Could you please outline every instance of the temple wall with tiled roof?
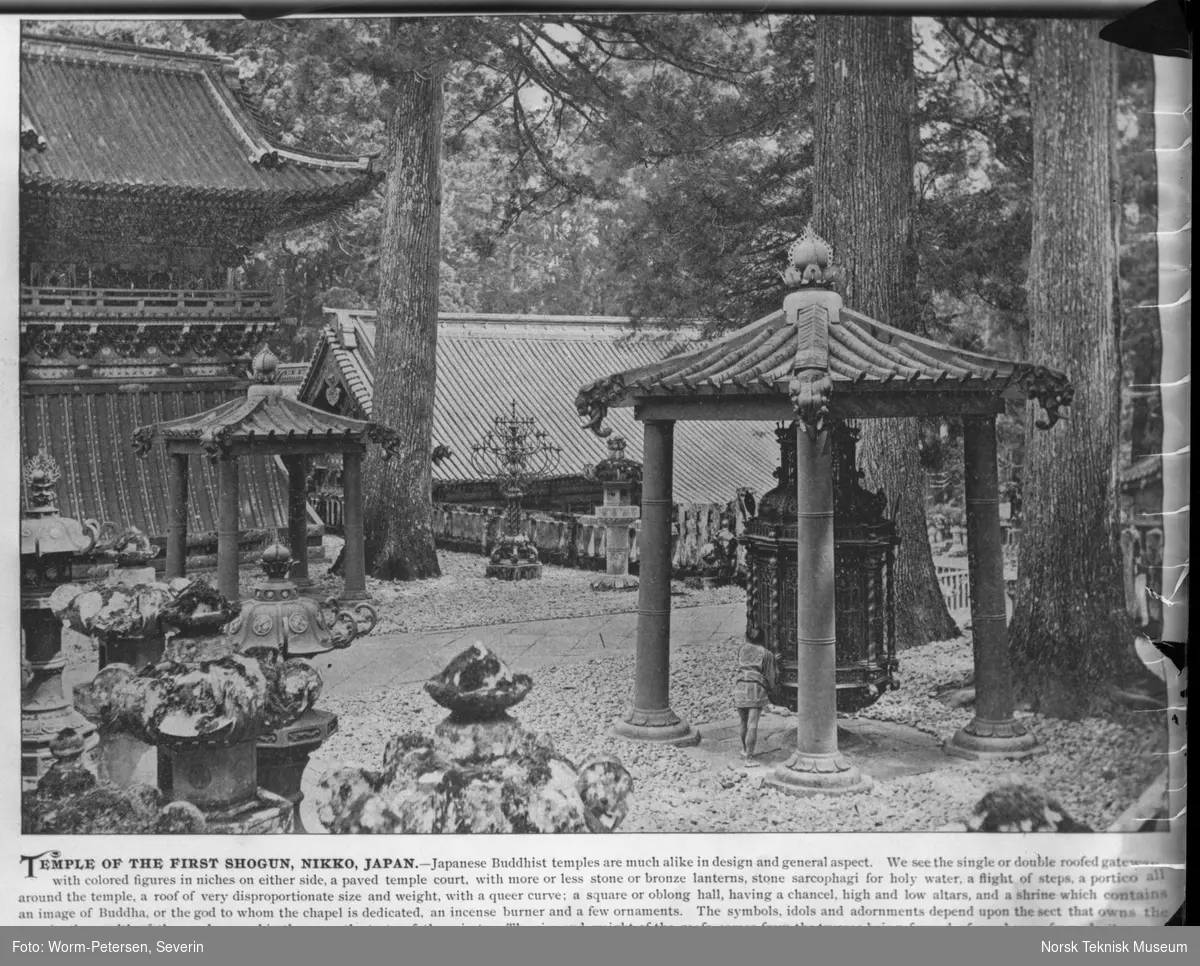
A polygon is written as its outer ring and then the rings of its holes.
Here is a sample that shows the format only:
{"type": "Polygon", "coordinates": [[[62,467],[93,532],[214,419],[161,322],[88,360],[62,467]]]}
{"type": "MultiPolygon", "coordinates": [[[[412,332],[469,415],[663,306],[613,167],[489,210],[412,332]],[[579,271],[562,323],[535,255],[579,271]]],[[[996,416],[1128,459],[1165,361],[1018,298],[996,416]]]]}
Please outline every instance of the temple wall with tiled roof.
{"type": "MultiPolygon", "coordinates": [[[[468,460],[472,447],[491,427],[493,417],[508,410],[515,399],[519,413],[533,417],[563,451],[557,472],[568,476],[589,471],[607,455],[606,443],[579,432],[573,397],[581,380],[616,366],[644,365],[696,343],[700,330],[689,325],[679,329],[639,326],[627,318],[469,314],[444,313],[439,317],[438,372],[434,411],[434,444],[448,445],[456,456],[434,467],[434,480],[445,482],[480,479],[468,460]]],[[[761,494],[774,486],[778,452],[772,423],[737,426],[713,422],[677,426],[674,499],[682,505],[724,504],[734,500],[739,488],[747,487],[761,494]]],[[[358,408],[369,417],[375,373],[375,312],[339,309],[326,311],[329,320],[300,393],[301,400],[314,404],[330,388],[353,395],[358,408]]],[[[631,411],[614,414],[614,432],[627,438],[630,458],[641,460],[642,432],[631,411]]]]}

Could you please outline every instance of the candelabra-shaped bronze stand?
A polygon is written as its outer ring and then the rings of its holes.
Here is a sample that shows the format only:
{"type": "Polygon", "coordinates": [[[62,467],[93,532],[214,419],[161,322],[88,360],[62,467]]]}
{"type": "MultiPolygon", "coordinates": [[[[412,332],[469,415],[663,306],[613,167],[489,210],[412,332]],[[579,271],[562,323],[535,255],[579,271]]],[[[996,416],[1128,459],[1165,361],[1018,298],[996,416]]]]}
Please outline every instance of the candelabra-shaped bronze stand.
{"type": "Polygon", "coordinates": [[[482,476],[494,479],[506,501],[503,529],[491,554],[485,576],[508,580],[535,579],[541,576],[542,568],[534,542],[521,531],[521,501],[529,484],[550,475],[559,462],[562,449],[550,443],[545,432],[536,428],[535,421],[529,417],[518,417],[516,404],[513,400],[511,415],[494,417],[494,426],[472,450],[472,464],[482,476]]]}

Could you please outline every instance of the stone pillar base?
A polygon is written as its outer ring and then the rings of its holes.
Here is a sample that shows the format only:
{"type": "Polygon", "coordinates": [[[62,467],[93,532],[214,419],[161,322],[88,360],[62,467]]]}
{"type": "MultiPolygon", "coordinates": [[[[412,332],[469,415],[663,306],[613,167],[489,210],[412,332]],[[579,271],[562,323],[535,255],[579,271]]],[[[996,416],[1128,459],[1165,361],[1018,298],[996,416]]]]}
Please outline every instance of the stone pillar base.
{"type": "Polygon", "coordinates": [[[634,590],[639,587],[639,578],[629,575],[611,575],[607,574],[592,582],[591,589],[595,591],[623,591],[634,590]]]}
{"type": "Polygon", "coordinates": [[[671,708],[649,712],[634,709],[614,721],[611,733],[615,736],[632,740],[653,742],[682,747],[693,746],[699,744],[701,737],[699,732],[676,715],[671,708]]]}
{"type": "Polygon", "coordinates": [[[873,783],[870,777],[864,774],[839,754],[828,756],[807,756],[796,753],[764,780],[767,785],[794,796],[855,794],[865,792],[870,789],[873,783]]]}
{"type": "Polygon", "coordinates": [[[1003,721],[985,721],[977,718],[957,732],[944,746],[945,753],[959,757],[974,760],[999,759],[1019,760],[1032,756],[1040,751],[1036,738],[1019,722],[1014,719],[1003,721]]]}

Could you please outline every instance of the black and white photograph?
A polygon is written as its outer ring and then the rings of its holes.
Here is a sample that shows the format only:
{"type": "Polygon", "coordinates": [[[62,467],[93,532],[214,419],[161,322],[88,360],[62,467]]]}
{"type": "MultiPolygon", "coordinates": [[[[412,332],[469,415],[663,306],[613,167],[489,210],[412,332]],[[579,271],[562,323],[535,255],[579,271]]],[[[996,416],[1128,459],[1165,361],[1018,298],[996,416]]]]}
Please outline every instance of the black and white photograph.
{"type": "Polygon", "coordinates": [[[700,9],[664,12],[25,20],[20,24],[19,348],[21,702],[20,821],[25,844],[76,835],[839,833],[1157,833],[1173,820],[1169,732],[1187,638],[1190,331],[1160,320],[1161,194],[1156,148],[1156,57],[1100,38],[1105,19],[950,15],[894,16],[700,9]]]}

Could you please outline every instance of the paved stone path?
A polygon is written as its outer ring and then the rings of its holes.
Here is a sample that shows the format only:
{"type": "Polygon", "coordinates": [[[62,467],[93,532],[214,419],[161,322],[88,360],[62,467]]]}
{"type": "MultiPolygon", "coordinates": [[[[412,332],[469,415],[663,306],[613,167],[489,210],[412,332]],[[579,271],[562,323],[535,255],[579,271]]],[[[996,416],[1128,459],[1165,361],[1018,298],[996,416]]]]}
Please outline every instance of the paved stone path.
{"type": "MultiPolygon", "coordinates": [[[[441,671],[453,656],[479,639],[492,648],[516,670],[527,671],[538,666],[557,665],[635,651],[637,613],[616,614],[471,627],[432,632],[417,632],[363,637],[344,650],[331,652],[312,660],[322,673],[325,694],[351,695],[380,686],[398,687],[424,681],[441,671]]],[[[726,638],[744,631],[744,604],[732,603],[681,608],[673,612],[671,638],[673,650],[726,638]]]]}

